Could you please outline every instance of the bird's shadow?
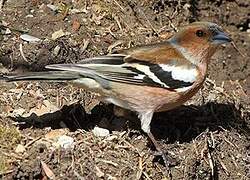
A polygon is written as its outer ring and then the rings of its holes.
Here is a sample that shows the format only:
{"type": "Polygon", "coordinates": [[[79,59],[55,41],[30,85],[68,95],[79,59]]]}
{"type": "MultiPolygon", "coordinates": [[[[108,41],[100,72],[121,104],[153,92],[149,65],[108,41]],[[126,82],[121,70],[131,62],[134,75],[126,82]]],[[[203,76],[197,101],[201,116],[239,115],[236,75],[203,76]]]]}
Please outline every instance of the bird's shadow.
{"type": "MultiPolygon", "coordinates": [[[[249,113],[242,117],[241,112],[232,104],[221,104],[212,102],[199,106],[183,106],[167,112],[155,113],[151,125],[151,129],[156,138],[166,140],[169,144],[177,141],[182,142],[189,142],[207,129],[214,131],[214,130],[218,130],[235,128],[238,132],[246,134],[248,137],[250,134],[250,129],[246,121],[250,115],[249,113]]],[[[63,127],[62,124],[72,131],[79,129],[90,130],[96,126],[96,125],[101,126],[110,130],[117,130],[126,129],[127,127],[140,130],[140,123],[135,114],[128,118],[124,117],[116,117],[113,112],[113,105],[98,105],[94,108],[92,110],[90,114],[86,113],[83,107],[79,104],[74,104],[69,106],[65,106],[61,109],[53,113],[48,113],[41,116],[34,114],[25,118],[21,117],[11,118],[16,122],[23,122],[18,124],[20,129],[30,128],[30,127],[42,129],[46,127],[50,127],[53,129],[58,129],[63,127]],[[128,121],[125,119],[131,119],[128,121]]]]}
{"type": "Polygon", "coordinates": [[[196,137],[203,132],[208,129],[211,131],[220,131],[224,129],[230,130],[230,129],[234,128],[240,133],[242,133],[249,137],[250,133],[250,129],[249,122],[245,121],[250,118],[250,113],[248,113],[243,116],[240,110],[236,108],[234,104],[226,104],[211,102],[200,106],[182,106],[178,108],[168,112],[156,113],[154,117],[155,119],[152,123],[152,131],[158,138],[163,139],[168,139],[168,142],[171,143],[176,141],[183,142],[190,142],[196,137]]]}

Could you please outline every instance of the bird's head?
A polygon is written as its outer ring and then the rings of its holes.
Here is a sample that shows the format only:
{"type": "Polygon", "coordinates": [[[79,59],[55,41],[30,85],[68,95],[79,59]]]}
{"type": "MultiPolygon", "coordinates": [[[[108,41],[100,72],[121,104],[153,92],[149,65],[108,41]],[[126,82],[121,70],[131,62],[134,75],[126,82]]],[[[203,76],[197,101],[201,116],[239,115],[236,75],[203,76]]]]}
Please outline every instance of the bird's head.
{"type": "Polygon", "coordinates": [[[192,57],[194,59],[199,62],[203,62],[204,60],[209,59],[214,53],[218,45],[231,42],[232,40],[229,36],[229,35],[224,32],[221,27],[214,23],[208,22],[195,22],[191,24],[188,24],[190,25],[184,27],[171,38],[170,41],[173,44],[177,46],[184,55],[192,57]]]}

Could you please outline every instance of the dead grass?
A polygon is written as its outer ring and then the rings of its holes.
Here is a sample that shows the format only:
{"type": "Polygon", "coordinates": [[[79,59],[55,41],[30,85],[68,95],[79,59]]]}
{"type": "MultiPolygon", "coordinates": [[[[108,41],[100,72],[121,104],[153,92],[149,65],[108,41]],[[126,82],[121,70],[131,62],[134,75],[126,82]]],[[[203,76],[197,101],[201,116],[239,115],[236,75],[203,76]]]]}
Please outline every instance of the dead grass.
{"type": "Polygon", "coordinates": [[[5,156],[6,152],[7,154],[19,143],[21,139],[21,135],[19,131],[16,127],[11,127],[0,125],[0,174],[1,174],[7,171],[10,167],[10,165],[7,160],[9,159],[5,156]]]}
{"type": "MultiPolygon", "coordinates": [[[[49,168],[55,175],[57,179],[160,179],[167,179],[162,174],[163,167],[159,158],[153,155],[154,151],[146,136],[139,131],[140,127],[139,122],[127,122],[127,118],[116,118],[110,106],[94,106],[99,103],[91,93],[61,84],[52,84],[37,82],[19,83],[15,84],[2,83],[0,89],[0,110],[5,114],[15,111],[19,116],[22,109],[29,113],[32,109],[41,110],[46,114],[39,116],[32,116],[25,118],[11,118],[1,115],[0,130],[0,170],[11,179],[15,177],[25,179],[45,178],[43,171],[49,168]],[[51,144],[44,140],[46,136],[52,129],[56,130],[67,127],[71,132],[67,134],[74,138],[76,145],[72,152],[59,149],[53,149],[51,144]],[[112,133],[109,137],[101,138],[94,136],[90,129],[97,125],[105,125],[112,133]],[[15,147],[21,142],[25,147],[25,151],[22,155],[15,152],[15,147]],[[53,113],[41,108],[44,103],[47,108],[56,106],[60,109],[53,113]],[[79,104],[66,107],[62,106],[79,100],[79,104]],[[19,126],[20,130],[12,126],[13,121],[19,126]],[[48,168],[41,167],[41,161],[45,163],[48,168]],[[85,113],[84,109],[92,114],[85,113]]],[[[64,1],[65,5],[58,14],[47,9],[46,2],[61,7],[57,1],[39,1],[35,0],[31,2],[13,0],[7,1],[0,16],[10,27],[22,30],[28,29],[29,33],[40,38],[50,38],[52,33],[61,29],[72,34],[54,41],[46,41],[41,44],[25,43],[14,32],[8,36],[4,35],[4,41],[1,41],[0,59],[6,73],[12,70],[23,71],[30,70],[34,71],[41,70],[49,63],[66,63],[77,62],[85,58],[105,54],[113,50],[161,41],[170,36],[172,32],[181,26],[195,20],[213,21],[227,28],[241,51],[249,56],[249,35],[246,31],[248,22],[247,17],[249,5],[244,5],[245,0],[237,0],[241,3],[237,4],[233,1],[228,1],[224,3],[201,0],[196,2],[175,0],[167,1],[155,0],[133,1],[111,0],[75,1],[71,3],[64,1]],[[23,56],[29,61],[28,66],[21,56],[19,48],[19,44],[23,44],[23,56]],[[73,20],[82,25],[72,31],[73,20]],[[61,51],[54,56],[55,49],[59,47],[61,51]],[[71,13],[76,9],[84,11],[77,13],[71,13]],[[242,26],[244,31],[240,30],[237,26],[242,26]],[[18,17],[12,19],[17,13],[18,17]]],[[[163,147],[177,160],[178,164],[171,169],[174,179],[246,179],[250,177],[249,170],[249,129],[250,125],[248,85],[249,58],[243,58],[231,45],[221,48],[216,54],[210,64],[209,79],[205,82],[204,87],[185,107],[181,107],[169,112],[155,115],[152,124],[152,130],[163,147]]]]}
{"type": "Polygon", "coordinates": [[[16,127],[11,127],[0,125],[0,146],[2,149],[6,149],[8,150],[13,147],[15,147],[15,145],[19,143],[21,139],[21,135],[19,131],[16,127]]]}
{"type": "Polygon", "coordinates": [[[6,158],[0,155],[0,174],[8,170],[9,166],[10,165],[6,162],[6,158]]]}

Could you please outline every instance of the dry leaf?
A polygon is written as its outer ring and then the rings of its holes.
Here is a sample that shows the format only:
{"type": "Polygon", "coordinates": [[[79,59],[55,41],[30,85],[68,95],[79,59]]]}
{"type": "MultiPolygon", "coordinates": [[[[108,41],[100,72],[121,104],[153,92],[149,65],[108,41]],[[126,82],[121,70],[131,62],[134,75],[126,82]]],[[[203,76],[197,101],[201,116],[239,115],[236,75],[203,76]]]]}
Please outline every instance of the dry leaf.
{"type": "Polygon", "coordinates": [[[55,129],[57,130],[52,130],[45,135],[45,139],[55,141],[57,141],[60,136],[64,135],[69,131],[66,129],[55,129]]]}
{"type": "Polygon", "coordinates": [[[55,174],[53,172],[48,166],[45,162],[41,161],[41,165],[44,172],[47,177],[52,180],[55,179],[55,174]]]}
{"type": "Polygon", "coordinates": [[[39,105],[37,102],[37,107],[31,108],[29,112],[25,112],[27,111],[23,108],[21,108],[13,110],[13,112],[8,114],[8,116],[15,117],[21,116],[22,117],[27,117],[31,116],[32,113],[37,114],[35,115],[40,116],[48,113],[52,113],[59,110],[59,108],[51,103],[47,100],[44,100],[42,103],[42,105],[39,105]]]}
{"type": "Polygon", "coordinates": [[[70,33],[68,32],[63,32],[63,30],[61,29],[57,31],[56,31],[53,33],[51,38],[53,39],[51,40],[55,40],[63,36],[70,35],[70,33]]]}
{"type": "Polygon", "coordinates": [[[162,39],[168,39],[172,37],[173,35],[173,33],[171,32],[164,32],[162,33],[158,36],[162,39]]]}
{"type": "Polygon", "coordinates": [[[72,29],[74,32],[78,31],[81,25],[79,21],[76,19],[74,19],[72,25],[72,29]]]}
{"type": "Polygon", "coordinates": [[[26,110],[24,108],[20,108],[18,109],[14,109],[12,113],[8,114],[8,116],[14,117],[23,116],[23,114],[24,114],[26,110]]]}

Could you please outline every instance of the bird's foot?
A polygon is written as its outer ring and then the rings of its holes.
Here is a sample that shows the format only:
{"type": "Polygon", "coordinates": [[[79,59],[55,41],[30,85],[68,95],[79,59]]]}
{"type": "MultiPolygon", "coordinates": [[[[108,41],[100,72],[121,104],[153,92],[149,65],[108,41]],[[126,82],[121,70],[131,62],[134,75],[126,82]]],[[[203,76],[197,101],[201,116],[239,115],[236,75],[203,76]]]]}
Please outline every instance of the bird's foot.
{"type": "Polygon", "coordinates": [[[156,156],[161,156],[163,160],[165,167],[165,168],[163,172],[165,176],[170,177],[171,177],[170,167],[173,166],[175,166],[177,163],[175,159],[171,157],[170,157],[169,153],[166,152],[166,154],[162,149],[162,148],[155,139],[151,132],[149,132],[148,135],[151,140],[153,143],[157,151],[153,154],[156,156]]]}
{"type": "Polygon", "coordinates": [[[172,158],[167,152],[159,151],[155,151],[153,155],[156,157],[159,156],[161,156],[163,160],[165,167],[168,169],[173,166],[176,166],[177,164],[177,163],[176,159],[172,158]]]}
{"type": "Polygon", "coordinates": [[[159,158],[159,156],[163,159],[164,169],[162,170],[163,174],[165,177],[169,177],[171,180],[172,176],[171,171],[170,172],[170,167],[172,167],[176,165],[177,165],[177,161],[173,158],[166,152],[164,152],[161,150],[162,151],[156,150],[158,151],[155,151],[153,155],[156,157],[154,158],[159,158]]]}

